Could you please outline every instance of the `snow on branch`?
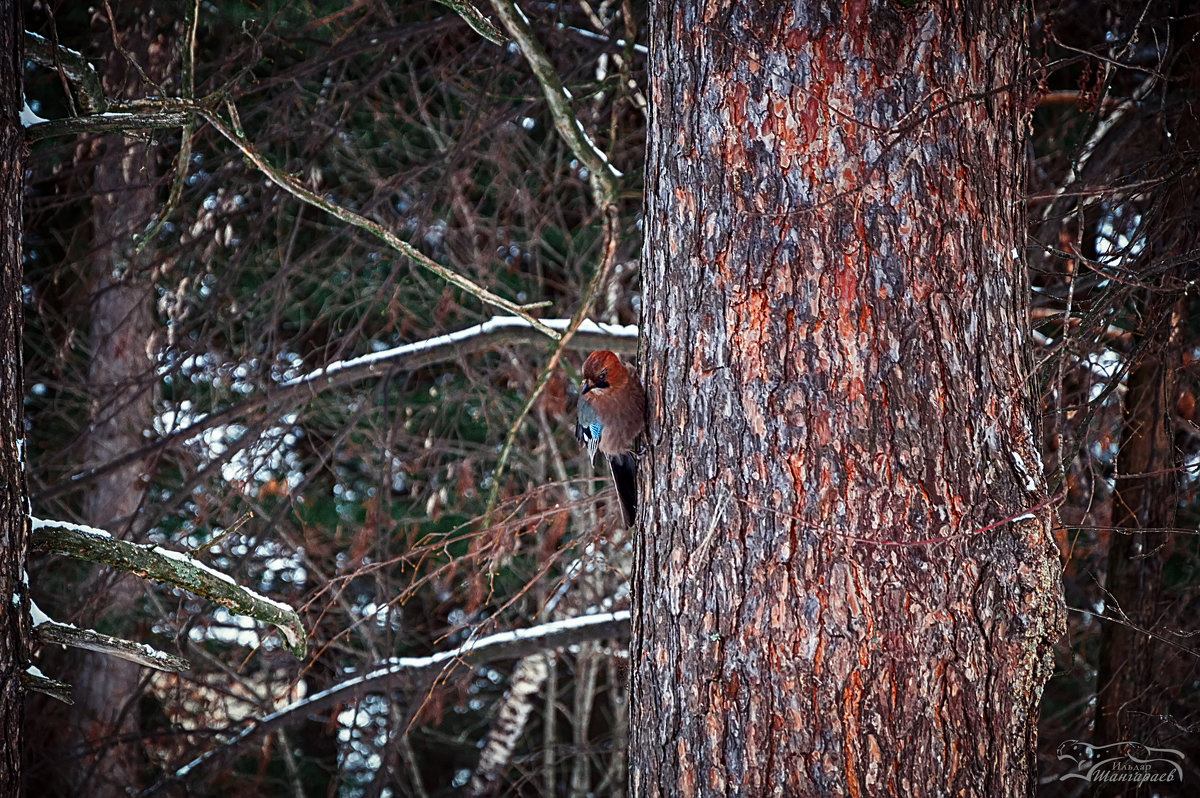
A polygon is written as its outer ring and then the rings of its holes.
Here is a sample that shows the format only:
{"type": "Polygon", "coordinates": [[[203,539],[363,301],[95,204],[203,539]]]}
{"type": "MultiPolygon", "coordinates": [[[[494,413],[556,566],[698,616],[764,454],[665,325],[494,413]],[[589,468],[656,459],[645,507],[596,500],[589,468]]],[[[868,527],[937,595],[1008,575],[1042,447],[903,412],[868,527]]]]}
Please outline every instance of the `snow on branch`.
{"type": "Polygon", "coordinates": [[[21,684],[26,691],[38,692],[50,696],[70,706],[74,703],[71,693],[71,685],[60,681],[48,678],[35,666],[31,666],[20,674],[21,684]]]}
{"type": "Polygon", "coordinates": [[[302,658],[306,651],[306,635],[297,613],[288,605],[272,600],[236,583],[232,578],[184,554],[149,544],[142,545],[120,540],[97,528],[71,523],[33,518],[30,545],[34,549],[70,556],[119,569],[146,578],[180,587],[200,597],[208,599],[233,612],[274,626],[280,631],[287,649],[296,657],[302,658]]]}
{"type": "Polygon", "coordinates": [[[112,112],[75,117],[35,121],[26,127],[28,140],[33,141],[60,136],[181,127],[188,120],[188,115],[182,111],[170,110],[157,110],[144,112],[112,112]]]}
{"type": "MultiPolygon", "coordinates": [[[[42,501],[77,488],[104,474],[146,457],[169,446],[186,442],[205,431],[234,421],[267,405],[280,406],[295,395],[334,389],[360,380],[387,374],[392,370],[408,370],[455,360],[465,355],[512,343],[540,343],[546,339],[523,318],[500,316],[469,328],[349,360],[331,363],[218,411],[206,414],[188,426],[177,429],[146,445],[129,451],[105,463],[36,493],[32,500],[42,501]]],[[[568,343],[568,348],[587,351],[602,348],[623,354],[633,354],[637,351],[638,329],[636,325],[610,325],[585,320],[568,343]]],[[[538,322],[554,331],[567,330],[570,319],[543,319],[538,322]]]]}
{"type": "Polygon", "coordinates": [[[101,114],[107,110],[108,103],[105,98],[100,77],[90,62],[78,51],[53,43],[49,40],[31,31],[24,31],[25,54],[27,59],[44,67],[60,70],[75,87],[81,104],[86,112],[101,114]]]}
{"type": "Polygon", "coordinates": [[[293,703],[252,723],[227,742],[205,753],[178,769],[172,777],[155,785],[145,792],[144,796],[160,792],[172,785],[187,782],[197,778],[200,772],[229,761],[244,746],[298,720],[368,693],[379,693],[396,686],[411,687],[417,686],[455,667],[473,667],[492,660],[521,658],[538,651],[552,650],[598,640],[628,638],[630,631],[630,611],[625,611],[587,615],[482,637],[450,650],[423,657],[399,657],[390,659],[378,667],[293,703]]]}
{"type": "Polygon", "coordinates": [[[59,70],[75,89],[75,93],[85,114],[50,120],[38,118],[30,112],[21,116],[30,142],[59,136],[135,130],[181,127],[190,117],[185,109],[169,107],[172,101],[164,100],[155,105],[110,103],[104,95],[101,79],[92,64],[79,52],[54,43],[31,31],[24,31],[26,56],[31,61],[47,68],[59,70]],[[114,113],[113,106],[121,109],[114,113]]]}
{"type": "MultiPolygon", "coordinates": [[[[394,369],[411,370],[488,348],[513,343],[541,340],[542,336],[525,320],[519,317],[498,316],[480,324],[458,331],[347,360],[331,363],[308,374],[288,381],[285,386],[318,382],[337,383],[386,373],[394,369]]],[[[605,348],[627,354],[637,351],[638,329],[636,325],[611,325],[586,320],[578,327],[570,347],[583,350],[605,348]]],[[[564,331],[570,323],[570,319],[542,319],[541,323],[557,331],[564,331]]]]}
{"type": "Polygon", "coordinates": [[[89,650],[124,659],[146,667],[168,672],[179,672],[190,669],[190,664],[186,659],[154,648],[148,645],[110,636],[91,629],[84,629],[50,620],[44,620],[33,627],[33,635],[39,642],[89,650]]]}

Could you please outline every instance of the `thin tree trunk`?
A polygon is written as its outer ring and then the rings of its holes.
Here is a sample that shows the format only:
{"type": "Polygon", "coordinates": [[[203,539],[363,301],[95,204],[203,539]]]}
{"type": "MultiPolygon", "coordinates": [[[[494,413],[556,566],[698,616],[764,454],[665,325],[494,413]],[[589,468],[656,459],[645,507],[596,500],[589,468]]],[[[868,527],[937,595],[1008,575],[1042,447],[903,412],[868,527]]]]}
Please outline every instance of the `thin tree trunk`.
{"type": "Polygon", "coordinates": [[[1125,619],[1131,626],[1113,622],[1102,625],[1097,683],[1096,743],[1107,744],[1132,739],[1150,744],[1149,732],[1156,724],[1152,697],[1159,696],[1155,677],[1155,641],[1137,629],[1153,630],[1160,624],[1163,548],[1171,536],[1164,530],[1174,525],[1178,478],[1173,426],[1170,414],[1175,398],[1178,349],[1170,344],[1180,327],[1182,304],[1163,294],[1151,294],[1149,300],[1158,305],[1154,327],[1148,334],[1146,357],[1128,376],[1113,502],[1112,524],[1119,532],[1113,533],[1108,551],[1105,587],[1106,615],[1125,619]]]}
{"type": "Polygon", "coordinates": [[[514,668],[508,688],[498,705],[496,714],[485,738],[476,768],[468,784],[466,794],[475,798],[498,794],[504,773],[511,762],[518,742],[523,734],[535,700],[545,687],[549,673],[549,657],[544,651],[521,658],[514,668]]]}
{"type": "Polygon", "coordinates": [[[635,569],[629,762],[633,795],[1033,795],[1037,706],[1063,622],[1059,562],[1033,428],[1026,361],[1027,287],[1020,258],[1026,16],[1005,2],[831,5],[814,1],[785,6],[657,1],[651,4],[651,119],[648,150],[644,319],[650,434],[641,487],[646,501],[635,569]]]}
{"type": "Polygon", "coordinates": [[[23,698],[19,676],[28,660],[26,617],[29,599],[23,586],[26,555],[27,493],[24,470],[24,451],[22,357],[22,276],[21,253],[24,151],[24,130],[21,124],[23,50],[20,6],[7,0],[0,0],[0,204],[0,410],[0,579],[4,580],[0,616],[0,755],[0,797],[21,795],[21,750],[23,742],[23,698]]]}

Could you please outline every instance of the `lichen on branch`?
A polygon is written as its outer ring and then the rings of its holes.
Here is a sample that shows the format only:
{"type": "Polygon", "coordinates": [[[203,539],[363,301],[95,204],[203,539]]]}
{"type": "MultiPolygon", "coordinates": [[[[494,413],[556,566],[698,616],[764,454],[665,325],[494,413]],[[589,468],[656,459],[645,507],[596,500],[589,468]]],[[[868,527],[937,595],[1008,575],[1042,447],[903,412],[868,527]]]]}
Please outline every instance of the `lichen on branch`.
{"type": "Polygon", "coordinates": [[[138,544],[117,539],[102,530],[77,524],[34,518],[30,541],[33,549],[71,556],[122,570],[135,575],[182,588],[195,595],[212,601],[234,613],[273,625],[279,630],[288,651],[298,658],[303,658],[306,652],[306,633],[295,610],[236,583],[232,578],[184,554],[150,544],[138,544]]]}

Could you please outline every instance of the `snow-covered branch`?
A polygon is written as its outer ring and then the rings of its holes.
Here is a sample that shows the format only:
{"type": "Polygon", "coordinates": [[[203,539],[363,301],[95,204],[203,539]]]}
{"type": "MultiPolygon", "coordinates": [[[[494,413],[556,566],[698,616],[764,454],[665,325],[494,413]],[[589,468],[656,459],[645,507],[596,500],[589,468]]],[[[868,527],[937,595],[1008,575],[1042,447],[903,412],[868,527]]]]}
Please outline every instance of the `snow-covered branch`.
{"type": "Polygon", "coordinates": [[[167,109],[137,113],[125,112],[94,114],[84,116],[35,121],[26,127],[28,139],[32,141],[61,136],[181,127],[187,120],[188,116],[185,112],[167,109]]]}
{"type": "MultiPolygon", "coordinates": [[[[324,385],[341,384],[371,376],[383,375],[393,370],[411,370],[439,362],[443,362],[486,349],[509,344],[545,340],[542,336],[523,318],[499,316],[477,325],[447,334],[400,346],[348,360],[331,363],[308,374],[289,381],[284,386],[316,383],[324,385]]],[[[637,325],[611,325],[584,320],[570,341],[569,348],[588,351],[603,347],[623,354],[636,353],[638,338],[637,325]]],[[[570,319],[542,319],[542,323],[553,330],[562,331],[568,327],[570,319]]]]}
{"type": "MultiPolygon", "coordinates": [[[[279,407],[294,397],[341,387],[360,380],[385,375],[394,370],[409,370],[457,359],[466,355],[501,346],[518,343],[542,343],[546,338],[522,318],[499,316],[468,328],[348,360],[330,363],[244,400],[233,406],[207,414],[185,427],[175,430],[155,441],[35,494],[33,500],[39,502],[78,488],[96,478],[176,444],[184,443],[207,430],[231,423],[267,405],[279,407]]],[[[584,351],[601,348],[632,355],[637,350],[638,330],[636,325],[611,325],[585,320],[568,343],[568,348],[584,351]]],[[[539,322],[555,331],[566,330],[570,319],[544,319],[539,322]]]]}
{"type": "Polygon", "coordinates": [[[101,114],[108,110],[100,76],[90,62],[78,51],[52,43],[51,41],[31,31],[25,31],[25,53],[28,60],[48,68],[61,70],[62,74],[75,86],[78,98],[84,110],[89,113],[101,114]]]}
{"type": "Polygon", "coordinates": [[[590,641],[628,638],[630,631],[630,611],[587,615],[482,637],[450,650],[423,657],[404,657],[392,658],[378,667],[293,703],[252,723],[227,742],[209,751],[178,769],[173,777],[150,788],[142,795],[153,795],[172,785],[193,780],[200,772],[226,762],[247,744],[288,725],[296,720],[369,693],[379,693],[395,687],[415,687],[455,667],[472,667],[492,660],[521,658],[534,652],[562,648],[590,641]]]}
{"type": "Polygon", "coordinates": [[[89,650],[131,661],[143,666],[167,672],[178,672],[190,669],[190,663],[185,659],[154,648],[148,645],[110,636],[91,629],[83,629],[47,619],[38,624],[36,619],[32,634],[39,642],[89,650]]]}
{"type": "Polygon", "coordinates": [[[279,629],[287,649],[299,659],[306,653],[306,635],[297,613],[288,605],[272,600],[236,583],[232,578],[184,554],[150,544],[142,545],[116,539],[103,530],[83,525],[33,518],[30,543],[31,548],[70,556],[119,569],[146,578],[176,586],[221,605],[232,612],[273,625],[279,629]]]}
{"type": "Polygon", "coordinates": [[[38,692],[49,696],[69,705],[74,704],[71,692],[71,685],[63,682],[48,678],[35,666],[31,666],[20,674],[21,684],[26,691],[38,692]]]}

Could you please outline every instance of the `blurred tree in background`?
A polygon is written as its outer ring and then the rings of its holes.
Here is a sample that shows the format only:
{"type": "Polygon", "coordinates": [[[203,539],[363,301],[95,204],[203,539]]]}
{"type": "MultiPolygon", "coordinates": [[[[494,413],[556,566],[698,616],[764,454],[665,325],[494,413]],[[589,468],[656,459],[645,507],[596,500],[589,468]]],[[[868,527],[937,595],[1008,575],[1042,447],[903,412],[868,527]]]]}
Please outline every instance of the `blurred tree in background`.
{"type": "MultiPolygon", "coordinates": [[[[80,708],[33,696],[27,706],[26,782],[30,794],[120,795],[162,783],[202,753],[223,752],[179,777],[193,794],[302,795],[619,795],[625,790],[626,642],[575,637],[574,644],[446,663],[356,687],[348,682],[397,657],[420,658],[512,629],[627,607],[630,539],[611,500],[570,439],[577,348],[636,349],[636,336],[581,333],[553,370],[554,341],[527,327],[404,353],[393,350],[504,316],[484,290],[539,318],[639,323],[642,167],[647,110],[642,2],[523,5],[582,132],[622,175],[611,199],[597,191],[596,164],[559,134],[541,75],[515,43],[491,44],[451,8],[434,3],[228,2],[187,4],[87,4],[41,0],[24,7],[26,29],[83,54],[102,78],[111,112],[175,112],[174,124],[124,133],[29,130],[25,208],[25,403],[32,512],[190,551],[257,590],[302,609],[311,655],[296,663],[265,630],[183,594],[54,556],[31,559],[32,596],[50,616],[155,644],[190,658],[192,670],[167,676],[45,646],[34,660],[46,674],[75,684],[80,708]],[[333,205],[381,227],[480,290],[449,281],[332,209],[333,205]],[[268,713],[341,684],[342,690],[265,724],[268,713]]],[[[1038,70],[1025,211],[1046,473],[1059,506],[1070,627],[1042,707],[1041,762],[1046,794],[1067,794],[1055,748],[1065,740],[1130,740],[1186,750],[1187,782],[1200,780],[1200,681],[1194,632],[1200,604],[1195,473],[1197,143],[1197,15],[1181,2],[1062,3],[1035,10],[1029,26],[1038,70]]],[[[60,61],[27,66],[25,92],[32,112],[52,121],[96,113],[60,61]]]]}
{"type": "Polygon", "coordinates": [[[1106,744],[1129,740],[1185,752],[1185,784],[1200,780],[1200,652],[1194,638],[1200,603],[1200,518],[1196,491],[1200,437],[1195,410],[1200,332],[1196,287],[1200,212],[1200,120],[1195,102],[1200,84],[1200,18],[1190,3],[1072,2],[1046,9],[1036,20],[1034,43],[1042,52],[1041,101],[1032,119],[1033,145],[1027,204],[1035,357],[1041,381],[1045,463],[1054,491],[1062,493],[1060,539],[1070,626],[1060,646],[1059,673],[1045,692],[1042,715],[1043,771],[1050,780],[1066,766],[1056,758],[1056,745],[1074,739],[1106,744]]]}

